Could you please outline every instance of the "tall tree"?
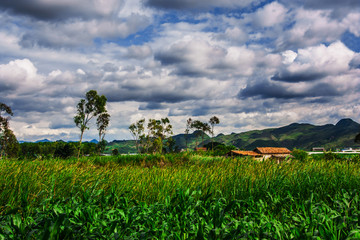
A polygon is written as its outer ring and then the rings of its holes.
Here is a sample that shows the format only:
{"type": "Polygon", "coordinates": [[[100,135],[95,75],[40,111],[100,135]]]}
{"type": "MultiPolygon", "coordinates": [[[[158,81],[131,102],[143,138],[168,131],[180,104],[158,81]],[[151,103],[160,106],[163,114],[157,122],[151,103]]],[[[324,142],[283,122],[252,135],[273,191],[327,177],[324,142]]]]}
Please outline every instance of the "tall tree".
{"type": "Polygon", "coordinates": [[[17,157],[19,152],[20,152],[20,146],[12,130],[8,128],[0,135],[0,147],[1,151],[0,158],[5,154],[8,157],[12,158],[17,157]]]}
{"type": "Polygon", "coordinates": [[[186,125],[185,134],[186,150],[188,147],[188,137],[189,133],[192,128],[192,120],[190,117],[187,121],[186,125]]]}
{"type": "Polygon", "coordinates": [[[144,133],[145,129],[144,125],[145,121],[145,119],[140,119],[142,120],[139,120],[135,123],[131,124],[129,127],[129,129],[135,140],[136,146],[138,153],[140,153],[140,145],[139,141],[143,139],[145,134],[144,133]]]}
{"type": "Polygon", "coordinates": [[[211,126],[211,133],[212,139],[211,137],[212,143],[212,151],[214,148],[213,144],[214,132],[214,127],[215,125],[220,123],[220,121],[218,117],[214,116],[210,118],[209,122],[211,126]]]}
{"type": "Polygon", "coordinates": [[[85,99],[81,99],[77,106],[77,113],[74,117],[74,121],[76,125],[80,130],[80,137],[79,144],[78,157],[79,159],[80,155],[82,140],[85,130],[89,129],[89,124],[92,119],[96,116],[105,112],[106,112],[106,103],[107,99],[104,95],[100,96],[99,96],[95,90],[91,90],[86,93],[85,99]]]}
{"type": "Polygon", "coordinates": [[[98,142],[100,153],[104,150],[104,149],[106,145],[106,141],[104,139],[107,127],[108,127],[110,120],[110,115],[107,113],[109,112],[105,112],[101,114],[97,117],[96,125],[97,123],[97,129],[99,133],[99,144],[98,142]]]}
{"type": "Polygon", "coordinates": [[[10,157],[16,157],[18,153],[20,150],[19,144],[13,132],[9,127],[9,121],[11,116],[13,116],[13,112],[9,106],[3,103],[0,103],[0,158],[4,155],[6,155],[10,157]],[[8,115],[9,116],[4,116],[4,114],[8,115]]]}
{"type": "Polygon", "coordinates": [[[198,138],[201,134],[202,129],[203,125],[203,123],[202,122],[198,120],[195,120],[191,122],[191,128],[194,129],[195,129],[196,142],[196,146],[197,148],[199,144],[198,142],[198,138]]]}
{"type": "Polygon", "coordinates": [[[13,116],[13,113],[10,107],[3,103],[0,103],[0,132],[6,131],[5,130],[5,129],[9,128],[9,121],[11,116],[13,116]],[[7,117],[3,116],[3,114],[9,115],[7,117]]]}
{"type": "Polygon", "coordinates": [[[196,121],[192,121],[191,128],[198,130],[195,132],[196,136],[196,147],[198,147],[198,136],[201,136],[202,140],[202,144],[204,141],[204,137],[206,132],[210,132],[211,131],[210,127],[208,123],[199,121],[200,120],[194,120],[196,121]]]}
{"type": "Polygon", "coordinates": [[[169,119],[167,118],[163,118],[159,120],[154,119],[150,119],[148,124],[149,134],[150,138],[153,139],[153,152],[157,152],[162,153],[163,143],[164,139],[166,139],[169,134],[173,134],[172,130],[172,126],[169,119]]]}
{"type": "Polygon", "coordinates": [[[201,127],[202,135],[201,133],[202,138],[202,142],[204,142],[204,137],[207,131],[209,134],[211,131],[210,125],[208,123],[204,122],[202,122],[201,127]]]}

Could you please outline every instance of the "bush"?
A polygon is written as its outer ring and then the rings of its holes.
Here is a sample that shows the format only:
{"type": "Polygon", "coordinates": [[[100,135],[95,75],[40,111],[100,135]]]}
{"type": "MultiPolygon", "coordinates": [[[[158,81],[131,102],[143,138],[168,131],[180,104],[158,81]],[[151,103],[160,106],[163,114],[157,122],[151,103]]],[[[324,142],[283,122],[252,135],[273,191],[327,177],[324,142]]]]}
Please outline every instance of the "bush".
{"type": "Polygon", "coordinates": [[[328,161],[338,160],[339,158],[336,154],[330,151],[326,152],[324,154],[324,159],[328,161]]]}
{"type": "Polygon", "coordinates": [[[297,148],[293,149],[292,154],[293,157],[294,155],[294,158],[300,161],[306,161],[308,158],[308,153],[306,151],[299,149],[295,149],[297,148]]]}
{"type": "Polygon", "coordinates": [[[54,153],[54,156],[59,158],[66,159],[75,156],[76,152],[76,148],[73,143],[58,143],[56,147],[56,149],[54,153]]]}
{"type": "Polygon", "coordinates": [[[223,156],[230,152],[231,150],[235,150],[236,148],[236,147],[232,145],[226,146],[228,145],[219,145],[215,147],[213,153],[214,156],[223,156]]]}
{"type": "Polygon", "coordinates": [[[119,153],[118,149],[114,148],[116,149],[113,149],[111,155],[115,156],[119,155],[119,153]]]}

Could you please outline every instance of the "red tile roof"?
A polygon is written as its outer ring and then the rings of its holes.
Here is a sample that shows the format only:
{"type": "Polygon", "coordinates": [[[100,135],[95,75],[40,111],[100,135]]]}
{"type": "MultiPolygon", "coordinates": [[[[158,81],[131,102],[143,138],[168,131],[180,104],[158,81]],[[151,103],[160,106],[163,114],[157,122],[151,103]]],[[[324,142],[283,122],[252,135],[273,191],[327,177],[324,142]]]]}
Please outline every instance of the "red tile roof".
{"type": "Polygon", "coordinates": [[[247,156],[261,156],[261,154],[259,154],[253,151],[243,151],[231,150],[231,153],[238,155],[247,156]]]}
{"type": "Polygon", "coordinates": [[[195,151],[207,151],[207,148],[205,147],[199,147],[195,148],[195,151]]]}
{"type": "Polygon", "coordinates": [[[291,151],[289,149],[281,147],[258,147],[253,151],[262,154],[291,154],[291,151]]]}

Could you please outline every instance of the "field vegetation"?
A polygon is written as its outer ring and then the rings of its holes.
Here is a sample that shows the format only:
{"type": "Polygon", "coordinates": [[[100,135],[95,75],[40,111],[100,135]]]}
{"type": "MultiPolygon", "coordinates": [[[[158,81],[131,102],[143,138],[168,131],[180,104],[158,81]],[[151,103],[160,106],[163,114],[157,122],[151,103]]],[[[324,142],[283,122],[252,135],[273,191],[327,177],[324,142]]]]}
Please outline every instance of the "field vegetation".
{"type": "Polygon", "coordinates": [[[105,157],[100,156],[64,159],[4,159],[0,161],[0,239],[237,239],[360,239],[359,217],[360,209],[359,191],[360,187],[360,162],[358,156],[339,156],[332,154],[315,156],[278,163],[272,160],[260,162],[245,158],[230,158],[213,156],[209,153],[164,154],[124,155],[105,157]]]}

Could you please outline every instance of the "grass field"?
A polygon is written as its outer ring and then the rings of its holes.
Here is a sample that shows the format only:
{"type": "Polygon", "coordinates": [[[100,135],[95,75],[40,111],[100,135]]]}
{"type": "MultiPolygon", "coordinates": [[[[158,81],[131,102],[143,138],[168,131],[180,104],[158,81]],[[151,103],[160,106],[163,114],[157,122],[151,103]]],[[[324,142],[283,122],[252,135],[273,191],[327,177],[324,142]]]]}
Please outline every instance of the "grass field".
{"type": "Polygon", "coordinates": [[[359,190],[360,186],[360,162],[349,159],[329,160],[318,156],[303,162],[295,160],[278,164],[272,161],[258,162],[243,158],[229,158],[205,156],[184,153],[173,155],[131,155],[63,160],[58,159],[25,161],[13,160],[0,160],[0,239],[236,239],[356,239],[360,238],[359,218],[360,210],[359,190]]]}

